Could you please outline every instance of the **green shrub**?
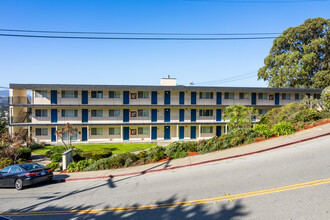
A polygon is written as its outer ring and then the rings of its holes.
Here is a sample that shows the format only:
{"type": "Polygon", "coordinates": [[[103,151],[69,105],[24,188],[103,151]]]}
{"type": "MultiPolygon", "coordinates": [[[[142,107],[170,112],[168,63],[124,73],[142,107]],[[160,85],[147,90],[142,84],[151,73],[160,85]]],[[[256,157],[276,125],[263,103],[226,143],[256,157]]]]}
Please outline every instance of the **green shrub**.
{"type": "Polygon", "coordinates": [[[165,151],[166,155],[171,159],[183,158],[184,157],[188,155],[186,147],[189,146],[181,142],[174,142],[167,147],[165,151]]]}
{"type": "Polygon", "coordinates": [[[149,149],[148,148],[147,155],[147,161],[152,162],[158,161],[165,158],[166,157],[165,148],[160,146],[157,146],[153,147],[149,149]]]}
{"type": "Polygon", "coordinates": [[[324,88],[321,94],[321,104],[324,111],[326,111],[330,112],[330,86],[329,86],[325,88],[324,88]]]}
{"type": "Polygon", "coordinates": [[[322,119],[329,119],[330,117],[330,111],[323,110],[323,111],[317,113],[318,117],[322,119]]]}
{"type": "Polygon", "coordinates": [[[261,121],[265,124],[269,124],[272,125],[276,124],[280,122],[291,122],[295,117],[297,113],[301,110],[303,110],[307,108],[305,106],[295,102],[292,103],[288,104],[279,108],[274,108],[266,113],[263,120],[261,121]]]}
{"type": "Polygon", "coordinates": [[[0,169],[4,169],[3,168],[8,166],[12,164],[12,161],[8,158],[0,158],[0,169]]]}
{"type": "Polygon", "coordinates": [[[55,162],[53,163],[54,162],[47,164],[47,167],[51,168],[54,172],[55,170],[60,168],[61,167],[60,163],[55,162]]]}
{"type": "Polygon", "coordinates": [[[23,158],[19,158],[16,162],[18,164],[23,164],[27,162],[27,160],[23,158]]]}
{"type": "Polygon", "coordinates": [[[274,134],[271,129],[270,129],[268,125],[264,124],[256,124],[254,128],[252,129],[262,136],[266,138],[269,138],[273,136],[274,134]]]}
{"type": "Polygon", "coordinates": [[[46,151],[44,155],[50,158],[53,154],[60,154],[64,152],[65,152],[65,147],[63,146],[53,146],[47,151],[46,151]]]}
{"type": "Polygon", "coordinates": [[[223,136],[219,136],[221,137],[216,137],[212,138],[207,141],[203,140],[199,142],[197,148],[198,152],[203,154],[206,153],[212,152],[220,150],[224,148],[224,142],[223,144],[224,139],[223,136]]]}
{"type": "Polygon", "coordinates": [[[147,160],[147,152],[145,151],[140,151],[138,155],[138,159],[142,161],[144,164],[147,160]]]}
{"type": "Polygon", "coordinates": [[[292,122],[296,122],[301,121],[303,122],[314,121],[321,119],[320,115],[318,113],[315,109],[303,109],[305,110],[301,110],[298,112],[297,113],[293,119],[292,122]]]}
{"type": "Polygon", "coordinates": [[[281,122],[279,123],[274,125],[272,129],[273,132],[278,135],[287,135],[295,133],[295,131],[294,127],[291,123],[287,122],[281,122]]]}
{"type": "Polygon", "coordinates": [[[78,162],[73,162],[68,165],[67,170],[70,172],[81,171],[85,169],[96,161],[90,159],[88,160],[82,160],[78,162]]]}
{"type": "Polygon", "coordinates": [[[62,154],[60,153],[55,153],[57,154],[53,154],[50,158],[52,162],[61,162],[62,160],[62,154]]]}
{"type": "Polygon", "coordinates": [[[32,150],[41,148],[45,146],[45,143],[43,142],[37,143],[39,142],[34,142],[29,145],[30,150],[31,148],[32,150]]]}
{"type": "Polygon", "coordinates": [[[110,157],[112,154],[113,153],[109,150],[105,149],[104,150],[94,151],[84,152],[80,153],[81,157],[88,159],[98,160],[104,158],[110,157]]]}
{"type": "Polygon", "coordinates": [[[18,153],[19,151],[20,155],[19,157],[27,160],[30,159],[31,155],[31,149],[30,149],[26,147],[21,147],[23,148],[19,148],[18,153]]]}

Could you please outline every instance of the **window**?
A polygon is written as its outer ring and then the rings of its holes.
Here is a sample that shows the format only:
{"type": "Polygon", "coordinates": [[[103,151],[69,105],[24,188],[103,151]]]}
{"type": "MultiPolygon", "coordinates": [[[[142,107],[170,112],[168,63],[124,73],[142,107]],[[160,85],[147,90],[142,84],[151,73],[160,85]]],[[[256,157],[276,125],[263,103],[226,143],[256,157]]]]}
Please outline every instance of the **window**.
{"type": "MultiPolygon", "coordinates": [[[[67,140],[65,141],[69,140],[70,136],[69,135],[69,131],[65,131],[67,132],[64,132],[63,136],[63,140],[67,140]]],[[[71,141],[74,141],[78,139],[78,132],[74,132],[76,133],[72,134],[71,139],[71,141]]]]}
{"type": "Polygon", "coordinates": [[[36,109],[35,112],[35,117],[48,117],[48,110],[46,109],[36,109]]]}
{"type": "Polygon", "coordinates": [[[314,94],[314,99],[320,99],[320,94],[314,94]]]}
{"type": "Polygon", "coordinates": [[[225,92],[225,96],[224,99],[234,99],[234,93],[232,92],[225,92]]]}
{"type": "Polygon", "coordinates": [[[91,128],[91,135],[103,135],[103,128],[91,128]]]}
{"type": "Polygon", "coordinates": [[[148,117],[149,115],[149,110],[145,109],[139,109],[138,112],[138,117],[148,117]]]}
{"type": "Polygon", "coordinates": [[[64,108],[61,112],[61,116],[64,117],[78,117],[78,110],[69,109],[65,109],[64,111],[64,108]]]}
{"type": "Polygon", "coordinates": [[[149,98],[149,92],[147,91],[138,91],[138,98],[145,98],[145,99],[149,98]]]}
{"type": "Polygon", "coordinates": [[[7,168],[3,168],[1,171],[1,173],[8,173],[8,172],[11,167],[5,167],[7,168]]]}
{"type": "Polygon", "coordinates": [[[68,90],[64,90],[66,91],[62,91],[61,96],[63,98],[78,98],[78,91],[68,90]]]}
{"type": "Polygon", "coordinates": [[[149,127],[138,127],[138,132],[139,136],[141,134],[149,134],[149,127]]]}
{"type": "Polygon", "coordinates": [[[91,91],[91,98],[103,98],[103,91],[91,91]]]}
{"type": "Polygon", "coordinates": [[[15,166],[11,167],[9,174],[10,173],[17,173],[22,171],[18,166],[15,166]]]}
{"type": "Polygon", "coordinates": [[[47,90],[35,90],[35,98],[47,98],[48,96],[47,90]]]}
{"type": "Polygon", "coordinates": [[[248,99],[248,93],[239,93],[239,99],[248,99]]]}
{"type": "Polygon", "coordinates": [[[213,92],[200,92],[199,94],[199,98],[202,99],[213,99],[213,92]]]}
{"type": "Polygon", "coordinates": [[[259,109],[258,111],[260,116],[261,114],[262,116],[266,114],[267,112],[267,110],[265,109],[259,109]]]}
{"type": "Polygon", "coordinates": [[[34,135],[39,136],[48,136],[48,128],[36,128],[35,131],[36,134],[34,135]]]}
{"type": "Polygon", "coordinates": [[[118,127],[110,127],[109,130],[109,135],[120,135],[120,128],[118,127]]]}
{"type": "Polygon", "coordinates": [[[202,126],[201,129],[201,133],[213,133],[213,127],[211,126],[202,126]]]}
{"type": "Polygon", "coordinates": [[[258,93],[258,99],[268,99],[268,93],[258,93]]]}
{"type": "Polygon", "coordinates": [[[290,100],[290,93],[282,93],[282,100],[290,100]]]}
{"type": "Polygon", "coordinates": [[[103,117],[103,110],[91,110],[91,117],[103,117]]]}
{"type": "Polygon", "coordinates": [[[120,91],[109,91],[109,98],[120,98],[120,91]]]}
{"type": "Polygon", "coordinates": [[[199,110],[199,116],[203,116],[201,117],[206,116],[213,116],[213,110],[211,109],[202,109],[204,110],[199,110]]]}
{"type": "Polygon", "coordinates": [[[109,117],[119,117],[120,115],[120,110],[119,109],[111,110],[113,109],[109,110],[109,117]]]}
{"type": "Polygon", "coordinates": [[[299,93],[295,93],[295,100],[302,100],[304,97],[304,95],[299,93]]]}

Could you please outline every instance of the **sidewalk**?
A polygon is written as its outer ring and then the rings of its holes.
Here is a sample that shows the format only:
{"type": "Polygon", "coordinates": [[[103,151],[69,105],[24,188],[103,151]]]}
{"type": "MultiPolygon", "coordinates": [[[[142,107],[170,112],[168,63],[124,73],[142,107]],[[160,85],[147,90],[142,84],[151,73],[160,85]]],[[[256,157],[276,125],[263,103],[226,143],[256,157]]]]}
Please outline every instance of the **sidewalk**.
{"type": "Polygon", "coordinates": [[[54,175],[55,180],[64,182],[73,181],[93,179],[98,179],[122,176],[135,175],[139,175],[147,173],[156,172],[192,166],[223,160],[240,157],[263,152],[265,151],[272,150],[319,137],[330,135],[330,123],[319,126],[298,132],[292,135],[283,136],[251,144],[211,153],[187,157],[179,159],[155,163],[132,167],[118,169],[94,171],[84,172],[70,173],[54,175]],[[64,175],[67,178],[63,178],[64,175]]]}

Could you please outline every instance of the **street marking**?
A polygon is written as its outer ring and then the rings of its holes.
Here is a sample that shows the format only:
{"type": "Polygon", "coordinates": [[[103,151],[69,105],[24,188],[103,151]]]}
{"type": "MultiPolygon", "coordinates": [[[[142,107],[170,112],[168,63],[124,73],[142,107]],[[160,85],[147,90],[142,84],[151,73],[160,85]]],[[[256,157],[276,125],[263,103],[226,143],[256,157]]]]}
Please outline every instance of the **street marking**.
{"type": "Polygon", "coordinates": [[[225,196],[196,200],[179,202],[154,205],[139,206],[133,207],[110,208],[100,209],[73,210],[53,211],[47,211],[15,212],[6,212],[0,213],[0,215],[5,216],[32,216],[55,215],[59,215],[82,214],[92,214],[112,212],[126,212],[133,211],[150,210],[155,209],[176,207],[183,206],[188,206],[202,204],[212,203],[226,201],[230,201],[245,198],[263,195],[281,192],[298,189],[315,186],[326,184],[330,183],[330,178],[326,178],[328,179],[323,179],[291,185],[263,190],[255,191],[244,193],[232,195],[228,194],[225,196]]]}

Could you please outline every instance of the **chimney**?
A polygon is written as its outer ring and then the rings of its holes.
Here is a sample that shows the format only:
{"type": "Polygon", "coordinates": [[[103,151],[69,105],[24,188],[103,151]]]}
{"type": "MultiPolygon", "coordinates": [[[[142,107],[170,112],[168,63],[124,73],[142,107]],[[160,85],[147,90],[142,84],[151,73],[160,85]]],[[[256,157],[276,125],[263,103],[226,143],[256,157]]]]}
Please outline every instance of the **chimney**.
{"type": "Polygon", "coordinates": [[[162,78],[160,84],[162,86],[176,86],[177,84],[176,78],[170,78],[170,76],[169,74],[167,78],[162,78]]]}

